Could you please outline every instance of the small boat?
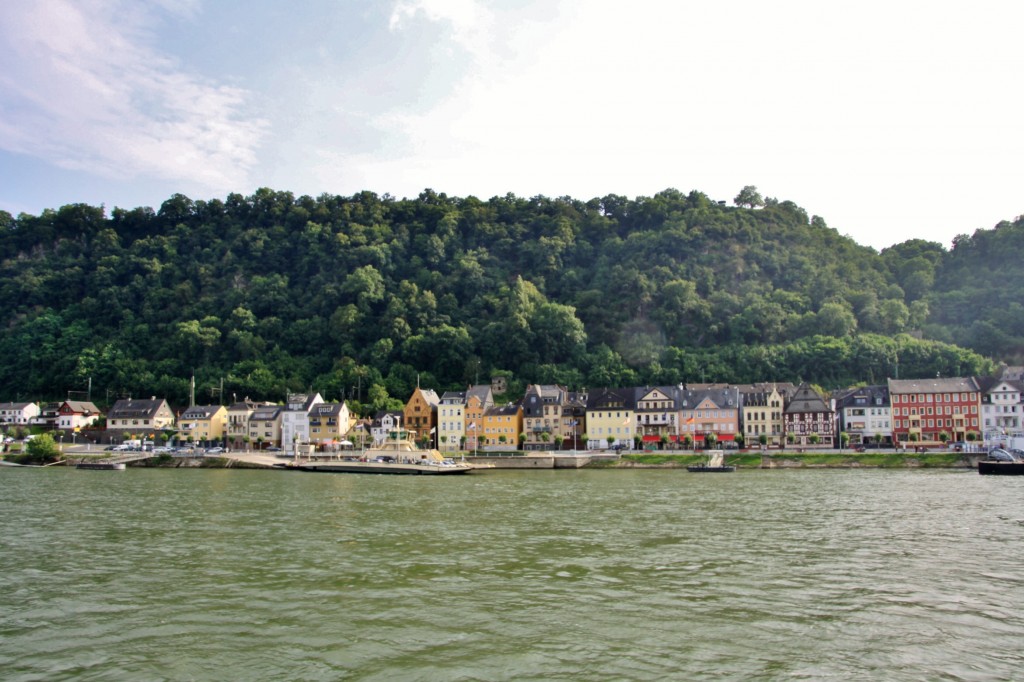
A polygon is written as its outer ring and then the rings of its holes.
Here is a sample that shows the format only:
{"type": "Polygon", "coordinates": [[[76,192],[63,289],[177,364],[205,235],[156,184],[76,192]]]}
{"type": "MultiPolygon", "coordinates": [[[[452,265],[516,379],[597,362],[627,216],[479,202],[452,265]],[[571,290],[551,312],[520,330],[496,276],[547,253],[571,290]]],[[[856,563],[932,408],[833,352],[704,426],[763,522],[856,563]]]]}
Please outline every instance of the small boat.
{"type": "Polygon", "coordinates": [[[724,461],[724,451],[720,450],[709,450],[707,453],[707,459],[705,463],[698,465],[691,465],[686,467],[689,472],[699,473],[706,472],[721,473],[734,472],[736,466],[726,465],[724,461]]]}
{"type": "Polygon", "coordinates": [[[333,473],[357,473],[423,475],[452,475],[469,473],[475,469],[475,465],[444,458],[436,449],[424,450],[415,445],[415,431],[397,428],[391,430],[382,442],[371,447],[359,454],[311,454],[300,455],[297,448],[296,460],[286,465],[303,471],[333,473]]]}
{"type": "Polygon", "coordinates": [[[990,451],[987,458],[978,462],[978,472],[982,475],[1024,475],[1024,458],[1019,451],[996,448],[990,451]]]}

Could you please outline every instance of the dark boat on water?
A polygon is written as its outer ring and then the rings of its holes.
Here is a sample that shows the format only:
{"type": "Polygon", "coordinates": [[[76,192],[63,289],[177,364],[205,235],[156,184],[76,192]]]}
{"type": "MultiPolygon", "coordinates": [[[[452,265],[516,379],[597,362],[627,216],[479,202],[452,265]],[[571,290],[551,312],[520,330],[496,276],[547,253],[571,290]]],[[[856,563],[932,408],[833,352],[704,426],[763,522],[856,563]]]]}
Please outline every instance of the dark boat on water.
{"type": "Polygon", "coordinates": [[[704,464],[687,466],[688,472],[701,473],[707,472],[710,473],[726,473],[735,471],[735,466],[726,465],[724,461],[724,452],[721,450],[712,450],[708,452],[707,460],[704,464]]]}
{"type": "Polygon", "coordinates": [[[987,458],[978,462],[978,472],[982,475],[1024,475],[1024,458],[1019,451],[997,448],[990,451],[987,458]]]}

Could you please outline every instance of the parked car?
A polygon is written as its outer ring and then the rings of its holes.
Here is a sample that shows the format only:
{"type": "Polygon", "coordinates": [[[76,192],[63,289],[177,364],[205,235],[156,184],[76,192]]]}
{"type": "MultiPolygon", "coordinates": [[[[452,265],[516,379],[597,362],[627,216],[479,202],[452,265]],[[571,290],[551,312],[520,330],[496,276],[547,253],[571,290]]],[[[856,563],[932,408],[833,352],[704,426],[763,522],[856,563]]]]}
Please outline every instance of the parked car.
{"type": "Polygon", "coordinates": [[[217,454],[221,454],[225,452],[224,447],[214,447],[206,450],[207,455],[217,454]]]}

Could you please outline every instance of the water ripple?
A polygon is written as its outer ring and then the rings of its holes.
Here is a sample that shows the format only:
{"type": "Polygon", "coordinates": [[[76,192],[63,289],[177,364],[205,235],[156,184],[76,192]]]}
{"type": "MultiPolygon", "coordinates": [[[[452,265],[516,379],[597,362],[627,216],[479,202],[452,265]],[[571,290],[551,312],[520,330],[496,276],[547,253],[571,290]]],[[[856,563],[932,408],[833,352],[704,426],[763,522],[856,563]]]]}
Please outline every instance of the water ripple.
{"type": "Polygon", "coordinates": [[[0,676],[5,680],[218,680],[222,679],[381,680],[947,679],[964,680],[1015,679],[1022,665],[1024,577],[1018,564],[1024,529],[1011,509],[1018,505],[1021,484],[950,472],[742,472],[734,476],[707,477],[667,471],[491,472],[466,479],[289,475],[278,472],[133,470],[107,477],[57,470],[0,470],[0,676]]]}

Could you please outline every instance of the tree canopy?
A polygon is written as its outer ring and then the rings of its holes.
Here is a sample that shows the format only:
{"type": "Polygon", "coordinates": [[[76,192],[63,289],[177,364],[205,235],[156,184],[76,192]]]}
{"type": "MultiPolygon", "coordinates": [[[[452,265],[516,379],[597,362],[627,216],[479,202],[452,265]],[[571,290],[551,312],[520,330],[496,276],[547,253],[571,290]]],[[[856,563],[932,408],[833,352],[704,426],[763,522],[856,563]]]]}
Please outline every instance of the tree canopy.
{"type": "Polygon", "coordinates": [[[155,210],[69,205],[37,215],[4,216],[0,233],[0,306],[5,324],[0,339],[0,386],[6,397],[58,398],[90,386],[101,404],[123,394],[158,395],[182,403],[195,373],[199,395],[224,387],[223,398],[281,399],[290,391],[313,387],[335,398],[377,405],[408,396],[416,382],[445,391],[503,373],[521,382],[557,382],[576,387],[693,381],[807,380],[830,386],[902,376],[990,372],[993,359],[1019,363],[1024,356],[1024,310],[1019,299],[1024,232],[1021,220],[958,238],[951,249],[916,239],[879,253],[852,241],[790,201],[765,200],[749,185],[730,208],[698,192],[666,191],[632,199],[615,195],[583,201],[567,197],[451,197],[428,189],[410,200],[374,194],[302,196],[266,189],[205,201],[174,195],[155,210]]]}

